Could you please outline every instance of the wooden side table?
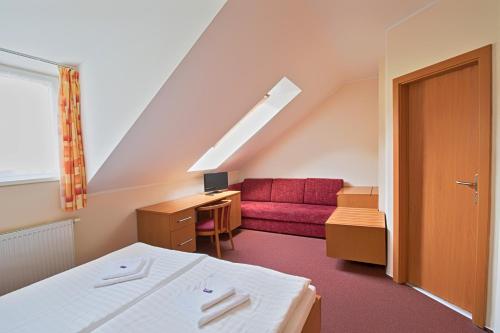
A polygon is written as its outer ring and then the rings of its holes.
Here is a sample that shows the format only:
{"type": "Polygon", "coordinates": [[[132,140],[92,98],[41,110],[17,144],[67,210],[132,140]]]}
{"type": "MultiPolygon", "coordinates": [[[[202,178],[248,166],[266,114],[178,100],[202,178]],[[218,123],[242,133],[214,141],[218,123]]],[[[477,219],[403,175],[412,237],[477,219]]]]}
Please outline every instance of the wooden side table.
{"type": "Polygon", "coordinates": [[[386,235],[385,214],[373,208],[360,208],[338,207],[326,222],[326,241],[327,255],[331,257],[348,260],[377,264],[382,265],[386,265],[386,235]]]}
{"type": "Polygon", "coordinates": [[[337,192],[337,205],[340,207],[347,207],[370,208],[378,208],[378,187],[369,186],[367,187],[345,187],[337,192]]]}

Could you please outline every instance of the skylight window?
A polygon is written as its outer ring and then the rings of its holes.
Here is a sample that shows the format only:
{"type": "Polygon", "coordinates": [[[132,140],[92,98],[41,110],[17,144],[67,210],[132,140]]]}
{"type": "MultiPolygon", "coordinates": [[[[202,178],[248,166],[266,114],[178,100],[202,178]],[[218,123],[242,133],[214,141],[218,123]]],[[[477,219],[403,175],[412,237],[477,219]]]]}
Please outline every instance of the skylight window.
{"type": "Polygon", "coordinates": [[[259,102],[211,148],[188,170],[190,172],[216,169],[244,144],[262,128],[290,102],[302,91],[294,83],[284,76],[264,97],[260,102],[259,102]]]}

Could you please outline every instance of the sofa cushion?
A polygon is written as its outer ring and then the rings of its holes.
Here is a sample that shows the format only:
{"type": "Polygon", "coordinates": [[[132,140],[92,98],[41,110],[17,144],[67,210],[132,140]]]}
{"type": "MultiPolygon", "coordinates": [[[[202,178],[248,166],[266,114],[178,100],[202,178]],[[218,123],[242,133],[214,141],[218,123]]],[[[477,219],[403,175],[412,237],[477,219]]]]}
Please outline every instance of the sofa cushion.
{"type": "Polygon", "coordinates": [[[271,232],[311,237],[325,238],[325,226],[321,224],[300,223],[292,222],[279,221],[259,219],[247,218],[243,218],[241,227],[245,229],[250,229],[271,232]]]}
{"type": "Polygon", "coordinates": [[[324,205],[337,206],[337,193],[343,186],[343,179],[334,179],[312,178],[308,178],[305,180],[304,201],[305,204],[324,205]]]}
{"type": "Polygon", "coordinates": [[[241,204],[241,213],[243,218],[252,218],[300,223],[323,224],[333,212],[336,207],[332,206],[301,204],[288,203],[268,202],[242,201],[241,204]]]}
{"type": "Polygon", "coordinates": [[[303,203],[304,197],[304,191],[305,179],[274,179],[272,184],[271,197],[272,202],[298,203],[303,203]]]}
{"type": "Polygon", "coordinates": [[[252,201],[271,201],[271,195],[272,179],[245,179],[242,185],[242,196],[241,200],[252,201]]]}

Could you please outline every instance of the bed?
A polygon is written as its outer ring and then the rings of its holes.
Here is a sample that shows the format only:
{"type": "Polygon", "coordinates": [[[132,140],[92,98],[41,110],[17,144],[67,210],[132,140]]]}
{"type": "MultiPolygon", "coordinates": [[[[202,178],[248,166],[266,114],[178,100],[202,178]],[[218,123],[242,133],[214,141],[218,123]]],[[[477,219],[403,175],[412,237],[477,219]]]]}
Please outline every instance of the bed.
{"type": "Polygon", "coordinates": [[[253,332],[320,333],[320,298],[308,279],[283,273],[257,266],[233,263],[200,254],[182,252],[155,247],[141,243],[136,243],[90,262],[0,297],[0,327],[2,332],[102,332],[253,332]],[[238,289],[250,294],[250,300],[204,326],[198,327],[195,315],[188,306],[184,306],[188,293],[215,275],[228,281],[238,289]],[[153,260],[146,278],[140,279],[98,288],[94,287],[101,273],[111,262],[132,257],[147,257],[153,260]]]}

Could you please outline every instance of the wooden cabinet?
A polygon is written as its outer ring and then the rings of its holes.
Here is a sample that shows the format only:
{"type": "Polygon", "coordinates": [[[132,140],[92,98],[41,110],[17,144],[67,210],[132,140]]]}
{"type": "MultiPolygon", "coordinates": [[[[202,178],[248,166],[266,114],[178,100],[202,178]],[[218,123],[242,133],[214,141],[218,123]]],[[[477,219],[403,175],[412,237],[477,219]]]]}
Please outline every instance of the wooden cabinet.
{"type": "Polygon", "coordinates": [[[228,191],[211,195],[200,194],[160,203],[153,205],[137,209],[138,240],[148,244],[165,248],[189,252],[196,252],[196,239],[195,224],[197,220],[197,215],[196,208],[202,206],[211,204],[220,200],[227,199],[232,200],[230,215],[230,227],[232,231],[241,225],[241,199],[239,191],[228,191]]]}
{"type": "Polygon", "coordinates": [[[182,227],[171,232],[171,243],[172,249],[182,251],[188,252],[192,252],[196,251],[196,239],[195,228],[194,223],[189,223],[192,225],[182,227]]]}
{"type": "Polygon", "coordinates": [[[230,229],[233,230],[241,226],[241,197],[240,193],[237,194],[227,198],[232,200],[230,211],[230,229]]]}
{"type": "Polygon", "coordinates": [[[369,208],[378,208],[378,187],[373,187],[345,187],[340,190],[337,194],[337,203],[338,207],[346,207],[369,208]]]}
{"type": "Polygon", "coordinates": [[[184,228],[189,225],[193,224],[196,220],[196,213],[195,209],[191,208],[171,215],[170,218],[170,230],[173,230],[172,231],[184,228]]]}
{"type": "Polygon", "coordinates": [[[327,221],[325,226],[326,230],[326,238],[327,256],[348,260],[384,265],[386,265],[386,237],[385,214],[376,209],[366,208],[337,207],[337,208],[327,221]]]}

